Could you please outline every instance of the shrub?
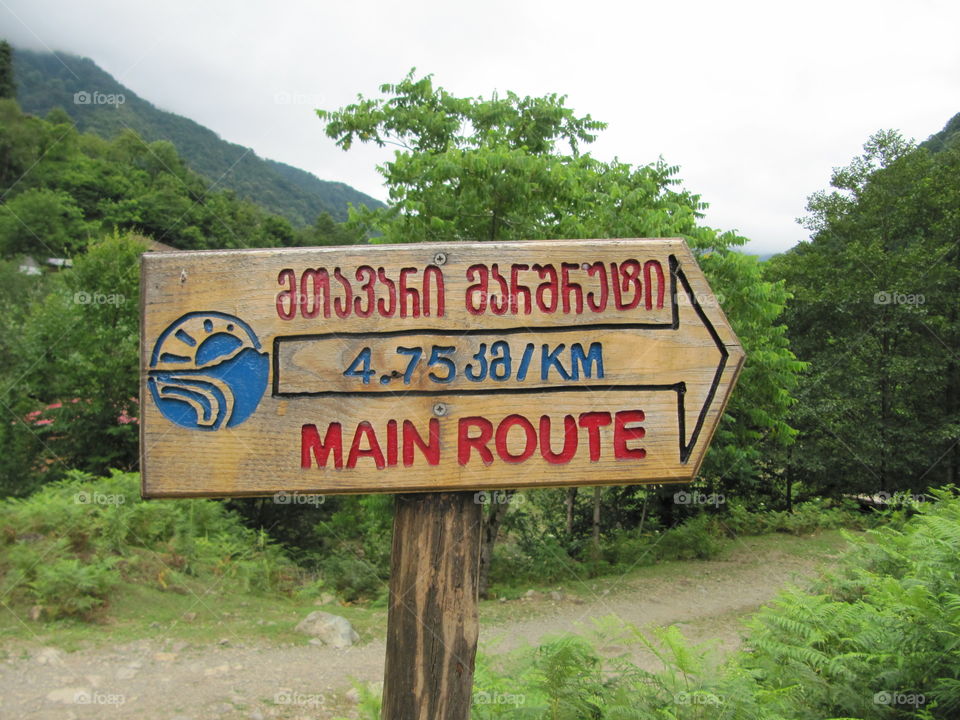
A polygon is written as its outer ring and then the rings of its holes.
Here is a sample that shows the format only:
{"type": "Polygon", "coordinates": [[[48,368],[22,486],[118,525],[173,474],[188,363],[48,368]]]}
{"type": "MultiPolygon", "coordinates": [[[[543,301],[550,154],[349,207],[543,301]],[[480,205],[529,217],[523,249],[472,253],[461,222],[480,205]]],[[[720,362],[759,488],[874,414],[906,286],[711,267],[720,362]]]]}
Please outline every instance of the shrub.
{"type": "Polygon", "coordinates": [[[767,689],[802,686],[800,698],[789,709],[799,719],[842,715],[866,718],[953,718],[960,709],[960,661],[953,649],[960,645],[960,503],[952,488],[932,492],[939,502],[925,503],[903,529],[883,528],[872,533],[872,543],[861,539],[836,572],[817,585],[812,593],[794,591],[782,594],[773,606],[761,612],[753,622],[749,643],[753,650],[744,663],[767,689]]]}
{"type": "MultiPolygon", "coordinates": [[[[586,636],[566,635],[547,639],[541,644],[494,657],[478,652],[471,708],[472,720],[493,720],[500,718],[539,720],[645,720],[652,717],[676,720],[707,720],[711,718],[787,720],[762,711],[766,699],[756,696],[750,677],[744,673],[722,673],[710,648],[691,648],[675,628],[656,631],[650,639],[636,628],[609,617],[598,623],[594,632],[586,636]],[[612,644],[629,649],[648,649],[663,665],[665,670],[657,674],[643,670],[623,656],[607,657],[598,648],[612,644]]],[[[363,718],[379,718],[380,700],[366,693],[363,718]]]]}
{"type": "Polygon", "coordinates": [[[622,569],[651,565],[656,563],[660,557],[658,546],[662,535],[655,530],[641,533],[634,529],[616,531],[606,536],[603,548],[603,558],[611,568],[622,569]]]}
{"type": "Polygon", "coordinates": [[[388,589],[387,579],[381,575],[377,567],[351,551],[339,552],[325,559],[320,566],[322,575],[341,597],[348,601],[367,600],[375,599],[387,593],[388,589]]]}
{"type": "Polygon", "coordinates": [[[734,500],[728,503],[726,511],[721,517],[723,528],[731,535],[755,535],[773,532],[780,532],[796,535],[810,534],[820,530],[842,528],[862,528],[876,525],[889,520],[888,514],[878,513],[867,515],[857,511],[853,505],[824,498],[814,498],[795,505],[792,512],[766,510],[755,512],[748,509],[741,503],[734,500]]]}
{"type": "Polygon", "coordinates": [[[218,501],[190,499],[145,502],[140,499],[138,474],[114,472],[108,477],[96,478],[73,470],[64,480],[49,484],[27,498],[0,501],[0,591],[19,601],[41,606],[46,617],[88,617],[106,604],[121,581],[146,584],[163,589],[175,589],[199,579],[216,579],[230,588],[246,591],[290,592],[300,580],[299,570],[266,534],[248,529],[218,501]]]}
{"type": "Polygon", "coordinates": [[[714,519],[706,513],[702,513],[673,528],[666,532],[658,544],[658,556],[662,559],[708,559],[713,557],[720,551],[722,544],[718,527],[714,519]]]}
{"type": "Polygon", "coordinates": [[[393,496],[372,494],[364,496],[348,496],[333,498],[331,502],[337,508],[328,519],[317,524],[315,530],[320,543],[320,551],[313,556],[322,576],[347,600],[376,599],[386,594],[390,568],[393,510],[393,496]]]}
{"type": "Polygon", "coordinates": [[[530,537],[522,536],[517,540],[498,543],[494,548],[494,559],[491,565],[490,583],[497,585],[511,585],[535,583],[551,583],[580,576],[582,572],[578,563],[570,557],[561,542],[552,534],[547,533],[534,542],[530,537]]]}
{"type": "Polygon", "coordinates": [[[116,558],[83,562],[76,558],[59,558],[49,563],[45,562],[37,566],[35,575],[29,586],[39,605],[52,617],[69,616],[87,617],[93,611],[104,605],[110,592],[120,581],[120,574],[115,570],[116,558]]]}

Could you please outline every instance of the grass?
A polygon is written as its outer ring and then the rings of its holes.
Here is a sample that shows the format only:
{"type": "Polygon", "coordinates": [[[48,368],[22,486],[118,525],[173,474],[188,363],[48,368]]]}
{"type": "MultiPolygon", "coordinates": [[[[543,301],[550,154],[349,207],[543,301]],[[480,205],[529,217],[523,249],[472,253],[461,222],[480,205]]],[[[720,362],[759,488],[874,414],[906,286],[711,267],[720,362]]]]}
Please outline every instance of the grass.
{"type": "MultiPolygon", "coordinates": [[[[225,638],[230,644],[278,646],[307,644],[309,638],[293,630],[298,621],[316,609],[343,616],[351,622],[364,643],[385,638],[387,610],[381,607],[338,604],[316,605],[314,599],[218,591],[219,586],[196,582],[185,587],[186,593],[163,591],[143,585],[125,585],[118,589],[98,623],[67,619],[43,622],[24,620],[23,608],[0,610],[0,644],[10,656],[29,646],[55,645],[69,651],[109,644],[122,644],[138,640],[183,641],[199,645],[214,644],[225,638]]],[[[717,558],[709,561],[697,560],[672,561],[635,568],[623,575],[592,578],[571,578],[564,582],[511,589],[506,603],[497,597],[480,602],[480,626],[490,628],[543,615],[554,606],[547,593],[554,589],[569,597],[589,602],[602,593],[616,594],[654,583],[676,583],[691,574],[691,565],[702,567],[729,562],[761,565],[777,554],[803,558],[817,556],[827,561],[848,545],[840,530],[827,530],[808,536],[776,534],[749,537],[728,541],[717,558]],[[529,588],[541,593],[536,599],[517,601],[529,588]]]]}
{"type": "Polygon", "coordinates": [[[576,598],[586,603],[605,593],[614,594],[656,583],[661,584],[675,584],[691,575],[691,566],[702,567],[715,566],[720,563],[733,561],[743,564],[761,565],[769,562],[770,556],[778,553],[801,558],[813,555],[822,557],[825,562],[849,546],[842,530],[827,530],[806,536],[776,534],[753,536],[727,541],[719,555],[712,560],[691,560],[667,561],[653,565],[640,565],[624,574],[603,576],[595,578],[574,578],[544,586],[531,585],[523,588],[511,588],[494,599],[480,603],[481,625],[494,626],[541,615],[553,605],[547,594],[552,590],[560,591],[564,596],[576,598]],[[533,589],[540,594],[536,599],[520,602],[515,600],[523,596],[527,589],[533,589]],[[506,597],[508,602],[500,602],[498,597],[506,597]]]}
{"type": "Polygon", "coordinates": [[[843,533],[858,536],[864,535],[858,531],[822,530],[810,535],[799,536],[780,533],[744,537],[723,541],[722,548],[713,560],[689,560],[665,561],[650,565],[640,564],[624,573],[589,578],[585,576],[575,577],[547,585],[507,586],[493,586],[491,595],[496,599],[481,602],[481,623],[485,625],[498,625],[511,620],[526,619],[543,613],[551,604],[549,597],[516,603],[530,588],[544,595],[552,590],[589,602],[605,592],[612,593],[629,589],[652,582],[664,583],[677,582],[689,574],[691,565],[704,566],[734,560],[738,562],[758,565],[766,562],[769,554],[778,553],[798,557],[820,556],[826,561],[844,550],[849,545],[843,533]],[[501,603],[499,597],[505,597],[509,602],[501,603]]]}
{"type": "Polygon", "coordinates": [[[187,588],[187,594],[166,592],[142,585],[128,585],[117,590],[110,605],[96,622],[66,619],[43,622],[33,622],[23,619],[23,613],[9,608],[0,615],[0,646],[23,645],[55,645],[69,651],[108,644],[121,644],[143,639],[174,642],[180,640],[198,644],[213,644],[225,638],[230,644],[259,644],[273,646],[308,644],[309,637],[295,631],[295,626],[310,612],[321,610],[346,617],[361,636],[361,643],[383,637],[386,624],[386,610],[336,604],[316,605],[314,599],[224,592],[198,584],[187,588]]]}
{"type": "Polygon", "coordinates": [[[819,531],[813,534],[800,536],[777,533],[744,537],[731,540],[718,557],[721,561],[739,546],[743,546],[757,552],[764,552],[774,550],[796,556],[806,556],[812,553],[822,554],[826,560],[844,551],[850,545],[843,535],[863,537],[867,534],[861,531],[832,529],[819,531]]]}

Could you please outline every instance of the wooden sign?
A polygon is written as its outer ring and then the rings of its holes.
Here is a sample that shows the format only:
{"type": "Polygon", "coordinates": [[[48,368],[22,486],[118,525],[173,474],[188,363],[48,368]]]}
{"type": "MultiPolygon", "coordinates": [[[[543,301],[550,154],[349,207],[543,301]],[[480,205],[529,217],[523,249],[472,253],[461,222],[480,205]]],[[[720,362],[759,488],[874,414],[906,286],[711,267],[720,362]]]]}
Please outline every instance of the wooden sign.
{"type": "Polygon", "coordinates": [[[745,356],[692,254],[681,239],[395,245],[158,253],[142,256],[142,494],[153,497],[266,495],[280,491],[308,493],[397,492],[690,481],[696,474],[745,356]]]}

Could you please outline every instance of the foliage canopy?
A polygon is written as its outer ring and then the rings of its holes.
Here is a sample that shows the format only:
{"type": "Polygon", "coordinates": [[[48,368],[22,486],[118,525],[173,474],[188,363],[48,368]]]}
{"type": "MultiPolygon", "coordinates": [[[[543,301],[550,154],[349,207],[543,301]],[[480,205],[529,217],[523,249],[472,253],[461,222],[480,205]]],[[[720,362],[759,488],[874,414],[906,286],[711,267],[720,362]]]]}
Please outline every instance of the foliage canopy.
{"type": "Polygon", "coordinates": [[[679,187],[678,169],[661,160],[639,168],[615,160],[603,163],[583,151],[606,126],[589,115],[579,116],[565,104],[565,96],[521,97],[511,92],[486,98],[459,97],[435,85],[431,75],[417,77],[414,69],[398,83],[381,85],[379,98],[365,98],[338,110],[317,110],[329,136],[347,151],[357,142],[396,147],[393,159],[378,167],[389,191],[390,205],[384,209],[352,208],[348,225],[364,232],[381,233],[383,242],[644,237],[684,237],[691,244],[747,351],[747,365],[707,465],[705,476],[730,482],[752,482],[764,442],[789,443],[794,433],[784,420],[801,366],[787,347],[784,328],[776,322],[787,296],[782,283],[764,281],[757,261],[734,250],[746,240],[732,232],[721,233],[700,223],[705,206],[700,197],[679,187]]]}

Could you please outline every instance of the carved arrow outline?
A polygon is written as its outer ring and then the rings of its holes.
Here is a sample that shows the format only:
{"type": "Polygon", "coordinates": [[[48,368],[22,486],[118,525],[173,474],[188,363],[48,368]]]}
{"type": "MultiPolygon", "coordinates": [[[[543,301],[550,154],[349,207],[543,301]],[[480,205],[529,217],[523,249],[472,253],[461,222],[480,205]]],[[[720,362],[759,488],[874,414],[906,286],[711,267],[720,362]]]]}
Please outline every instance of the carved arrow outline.
{"type": "Polygon", "coordinates": [[[414,328],[394,331],[304,334],[277,336],[273,339],[272,366],[272,396],[279,398],[327,397],[335,396],[358,397],[374,397],[388,395],[450,397],[497,394],[536,394],[550,392],[634,391],[638,392],[673,391],[677,393],[679,453],[681,463],[687,464],[699,439],[709,411],[714,401],[730,355],[729,351],[692,289],[691,285],[676,256],[672,253],[668,256],[672,320],[665,323],[600,323],[587,325],[485,329],[467,329],[458,331],[414,328]],[[686,295],[691,307],[710,336],[719,354],[719,362],[688,442],[686,428],[686,404],[687,384],[683,380],[670,384],[587,384],[572,386],[540,386],[501,388],[494,387],[424,390],[374,386],[367,390],[282,391],[280,385],[280,347],[282,343],[346,338],[380,340],[384,338],[414,335],[466,336],[482,334],[506,335],[528,333],[546,333],[610,329],[669,330],[678,331],[680,327],[678,284],[686,295]]]}

